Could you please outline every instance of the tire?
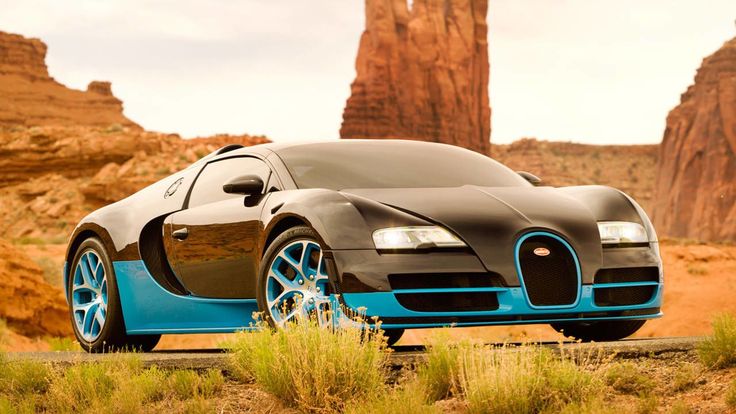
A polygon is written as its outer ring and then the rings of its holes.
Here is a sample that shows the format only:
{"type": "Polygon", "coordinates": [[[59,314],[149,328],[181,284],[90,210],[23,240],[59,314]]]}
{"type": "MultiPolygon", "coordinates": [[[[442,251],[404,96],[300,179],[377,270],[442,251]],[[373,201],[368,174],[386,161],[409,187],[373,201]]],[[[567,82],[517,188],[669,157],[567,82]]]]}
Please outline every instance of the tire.
{"type": "Polygon", "coordinates": [[[276,237],[267,248],[259,267],[257,283],[257,304],[264,320],[271,326],[277,328],[287,322],[298,321],[298,316],[288,317],[291,310],[295,311],[295,315],[316,314],[321,322],[324,309],[329,308],[329,293],[330,289],[329,278],[322,259],[323,248],[315,231],[308,226],[298,226],[287,230],[276,237]],[[287,308],[285,313],[278,311],[287,308]],[[284,257],[288,257],[292,262],[287,261],[284,257]],[[318,258],[312,256],[318,253],[318,258]]]}
{"type": "Polygon", "coordinates": [[[616,320],[612,321],[571,322],[551,323],[552,328],[568,337],[580,340],[584,342],[596,341],[596,342],[620,340],[633,334],[637,331],[645,324],[646,320],[616,320]]]}
{"type": "Polygon", "coordinates": [[[70,319],[75,336],[81,347],[88,352],[93,353],[121,350],[135,350],[147,352],[153,349],[160,339],[160,335],[127,335],[113,266],[102,242],[96,238],[89,238],[82,242],[74,256],[67,281],[67,287],[70,319]]]}
{"type": "Polygon", "coordinates": [[[392,346],[398,342],[406,330],[402,329],[386,329],[382,331],[387,341],[387,346],[392,346]]]}

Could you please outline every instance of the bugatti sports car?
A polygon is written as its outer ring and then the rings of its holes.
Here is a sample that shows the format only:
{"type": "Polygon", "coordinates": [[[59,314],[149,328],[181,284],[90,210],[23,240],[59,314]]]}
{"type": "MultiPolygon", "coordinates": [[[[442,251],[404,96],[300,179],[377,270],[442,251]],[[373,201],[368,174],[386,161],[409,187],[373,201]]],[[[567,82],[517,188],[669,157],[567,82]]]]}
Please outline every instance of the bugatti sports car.
{"type": "Polygon", "coordinates": [[[390,140],[350,140],[331,142],[224,147],[175,174],[84,218],[71,235],[64,271],[70,314],[77,339],[88,352],[124,346],[148,350],[155,346],[161,334],[231,332],[253,327],[255,313],[276,328],[302,315],[335,314],[337,308],[362,312],[367,322],[379,320],[390,342],[395,342],[406,328],[534,323],[547,323],[567,335],[584,340],[616,340],[634,333],[648,319],[661,316],[663,277],[656,235],[648,216],[633,199],[617,189],[602,186],[546,187],[532,173],[515,172],[484,155],[453,146],[425,142],[390,140]]]}

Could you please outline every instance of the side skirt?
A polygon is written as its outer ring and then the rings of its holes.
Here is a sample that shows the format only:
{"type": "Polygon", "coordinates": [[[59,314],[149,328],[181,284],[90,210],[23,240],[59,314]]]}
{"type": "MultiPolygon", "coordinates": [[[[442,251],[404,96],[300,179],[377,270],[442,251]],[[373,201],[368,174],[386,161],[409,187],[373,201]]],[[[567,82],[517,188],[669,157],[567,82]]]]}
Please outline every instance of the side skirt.
{"type": "Polygon", "coordinates": [[[214,299],[180,295],[169,292],[157,283],[150,274],[141,260],[113,262],[127,334],[172,334],[195,333],[225,333],[253,329],[255,322],[252,315],[259,310],[255,299],[214,299]]]}

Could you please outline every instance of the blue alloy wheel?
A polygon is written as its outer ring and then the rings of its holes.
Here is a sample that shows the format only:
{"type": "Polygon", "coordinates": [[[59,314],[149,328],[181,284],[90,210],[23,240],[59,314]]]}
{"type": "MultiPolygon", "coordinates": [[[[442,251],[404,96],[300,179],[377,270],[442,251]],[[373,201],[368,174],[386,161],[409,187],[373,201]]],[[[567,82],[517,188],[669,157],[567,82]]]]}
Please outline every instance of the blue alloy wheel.
{"type": "Polygon", "coordinates": [[[320,325],[326,324],[329,318],[330,300],[328,293],[329,285],[328,276],[321,247],[317,242],[310,240],[296,240],[283,246],[269,264],[265,287],[266,308],[270,317],[276,326],[282,326],[288,322],[297,321],[302,318],[315,317],[320,325]]]}
{"type": "Polygon", "coordinates": [[[74,271],[71,298],[74,322],[77,330],[84,340],[91,343],[98,339],[106,323],[108,303],[108,285],[105,267],[100,257],[94,250],[90,249],[82,254],[74,271]]]}

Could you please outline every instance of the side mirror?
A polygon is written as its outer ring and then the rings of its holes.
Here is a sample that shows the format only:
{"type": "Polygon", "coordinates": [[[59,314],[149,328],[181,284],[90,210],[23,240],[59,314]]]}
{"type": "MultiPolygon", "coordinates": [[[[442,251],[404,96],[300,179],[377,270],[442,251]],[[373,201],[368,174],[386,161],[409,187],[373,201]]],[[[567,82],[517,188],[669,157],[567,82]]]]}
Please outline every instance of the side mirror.
{"type": "Polygon", "coordinates": [[[542,182],[540,178],[535,175],[528,172],[522,171],[516,171],[519,175],[530,183],[535,186],[539,186],[542,182]]]}
{"type": "Polygon", "coordinates": [[[261,194],[263,191],[264,184],[261,178],[255,175],[245,175],[243,176],[235,177],[223,185],[223,192],[230,194],[237,194],[249,196],[252,195],[261,194]]]}

